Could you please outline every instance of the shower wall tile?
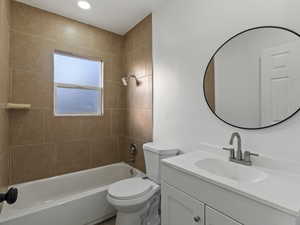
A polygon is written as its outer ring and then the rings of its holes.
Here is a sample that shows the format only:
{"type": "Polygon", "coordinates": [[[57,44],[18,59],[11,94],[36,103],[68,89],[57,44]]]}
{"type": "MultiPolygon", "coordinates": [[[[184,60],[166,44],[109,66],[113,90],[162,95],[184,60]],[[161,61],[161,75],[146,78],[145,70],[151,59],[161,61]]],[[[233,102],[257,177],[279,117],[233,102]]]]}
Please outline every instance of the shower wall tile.
{"type": "Polygon", "coordinates": [[[112,110],[105,110],[103,116],[99,117],[82,117],[81,122],[81,126],[80,130],[81,132],[80,136],[84,138],[91,139],[93,139],[103,137],[108,137],[112,136],[112,110]]]}
{"type": "MultiPolygon", "coordinates": [[[[0,192],[6,191],[9,183],[9,153],[8,146],[9,138],[8,134],[9,124],[9,116],[7,110],[4,109],[5,104],[8,102],[9,93],[10,61],[10,24],[10,0],[1,0],[0,3],[0,192]]],[[[1,209],[2,204],[0,204],[1,209]]]]}
{"type": "Polygon", "coordinates": [[[74,172],[90,168],[90,152],[89,145],[87,141],[76,141],[72,142],[59,143],[55,145],[56,156],[55,175],[57,175],[74,172]]]}
{"type": "MultiPolygon", "coordinates": [[[[11,42],[10,64],[11,68],[8,68],[9,58],[0,53],[0,59],[7,58],[7,64],[0,63],[0,68],[5,68],[7,76],[0,76],[0,101],[7,102],[7,97],[11,102],[32,104],[32,109],[28,111],[12,111],[8,117],[6,111],[0,112],[0,124],[4,120],[8,124],[4,114],[9,118],[9,131],[0,129],[0,136],[9,135],[10,152],[6,155],[1,153],[5,151],[5,142],[0,144],[0,160],[10,155],[11,161],[9,172],[10,184],[18,183],[110,164],[128,159],[127,150],[130,143],[138,143],[139,152],[135,166],[141,170],[145,170],[142,146],[144,142],[152,141],[152,19],[150,15],[124,36],[119,35],[65,18],[18,2],[13,0],[11,10],[12,17],[10,37],[2,37],[0,32],[0,49],[6,48],[1,45],[3,39],[11,42]],[[76,55],[104,61],[104,114],[100,117],[55,117],[53,113],[53,54],[56,51],[68,52],[76,55]],[[121,78],[129,74],[136,74],[141,82],[141,85],[137,87],[132,79],[126,88],[121,84],[121,78]],[[8,94],[8,85],[11,89],[8,94]],[[2,81],[8,83],[4,86],[2,81]],[[7,78],[10,72],[11,78],[7,78]]],[[[7,180],[4,176],[0,181],[7,180]]]]}
{"type": "MultiPolygon", "coordinates": [[[[124,48],[124,57],[123,61],[126,74],[132,74],[137,76],[140,82],[138,87],[133,79],[131,79],[127,87],[126,98],[127,105],[126,106],[126,112],[125,127],[123,135],[120,139],[119,144],[119,152],[120,150],[122,160],[128,161],[129,157],[128,150],[130,144],[133,143],[137,144],[138,148],[138,154],[135,163],[132,165],[144,171],[145,171],[145,164],[143,151],[142,147],[144,143],[152,141],[152,131],[153,127],[152,110],[152,88],[153,90],[152,79],[153,74],[152,65],[152,17],[150,15],[137,25],[125,35],[124,48]]],[[[117,122],[115,126],[119,125],[117,122]]]]}
{"type": "Polygon", "coordinates": [[[117,108],[117,109],[126,107],[126,89],[123,85],[122,87],[120,80],[119,83],[107,81],[104,84],[104,107],[107,108],[117,108]]]}
{"type": "Polygon", "coordinates": [[[129,130],[129,134],[128,135],[129,137],[133,137],[137,139],[151,139],[152,137],[152,110],[136,109],[129,109],[127,113],[128,117],[127,118],[129,130]]]}
{"type": "Polygon", "coordinates": [[[67,43],[74,46],[78,46],[91,49],[98,49],[103,52],[107,52],[115,54],[120,54],[122,49],[123,37],[101,29],[77,22],[73,20],[50,13],[48,13],[42,10],[24,5],[16,2],[13,3],[12,16],[13,24],[12,28],[21,32],[28,33],[45,38],[45,39],[52,40],[63,43],[67,43]]]}
{"type": "Polygon", "coordinates": [[[135,81],[134,80],[130,80],[130,85],[127,92],[127,107],[133,109],[152,109],[152,76],[145,76],[143,77],[139,77],[140,85],[138,86],[135,85],[135,81]]]}
{"type": "Polygon", "coordinates": [[[52,60],[53,49],[55,49],[55,42],[46,40],[38,36],[34,36],[27,33],[23,33],[13,30],[12,29],[11,36],[11,64],[13,65],[13,69],[38,72],[42,76],[46,79],[50,78],[46,76],[51,71],[53,58],[52,60]]]}
{"type": "Polygon", "coordinates": [[[81,123],[79,118],[75,117],[55,117],[53,113],[53,111],[47,111],[46,114],[45,118],[46,134],[46,140],[44,140],[48,143],[55,143],[63,141],[68,141],[80,139],[80,135],[81,131],[80,132],[81,123]]]}
{"type": "Polygon", "coordinates": [[[0,109],[0,155],[8,152],[7,147],[8,149],[8,142],[9,134],[8,136],[9,121],[8,114],[6,110],[4,109],[0,109]]]}
{"type": "Polygon", "coordinates": [[[6,191],[8,183],[9,183],[9,156],[8,152],[5,152],[0,154],[0,192],[6,191]]]}
{"type": "Polygon", "coordinates": [[[50,98],[51,91],[50,78],[50,71],[44,73],[31,71],[21,70],[16,69],[12,71],[12,83],[15,84],[10,97],[14,100],[14,103],[30,103],[33,107],[38,108],[49,109],[51,96],[50,98]]]}
{"type": "Polygon", "coordinates": [[[45,138],[45,130],[44,111],[40,110],[32,110],[28,111],[10,111],[10,130],[9,134],[10,140],[10,144],[11,146],[31,144],[36,144],[43,143],[45,138]]]}
{"type": "Polygon", "coordinates": [[[129,133],[128,129],[127,116],[128,114],[127,109],[117,109],[112,111],[112,134],[115,136],[125,136],[129,133]]]}
{"type": "Polygon", "coordinates": [[[12,22],[10,35],[11,45],[11,75],[10,84],[11,88],[9,98],[11,102],[32,104],[32,109],[28,111],[12,111],[10,115],[10,153],[12,160],[12,165],[10,171],[10,183],[13,184],[57,175],[86,169],[101,165],[111,164],[120,161],[120,155],[117,148],[119,136],[125,129],[121,126],[116,126],[112,119],[113,115],[119,115],[122,121],[126,116],[116,113],[122,110],[126,113],[126,88],[121,85],[121,78],[124,74],[123,63],[123,49],[124,37],[101,29],[84,24],[14,1],[11,8],[12,22]],[[104,113],[101,117],[93,116],[67,117],[55,117],[53,111],[53,55],[54,51],[61,51],[97,60],[102,60],[104,64],[104,113]],[[49,159],[49,165],[37,171],[42,164],[46,164],[49,159]],[[38,158],[41,163],[34,165],[38,158]],[[24,156],[24,163],[20,160],[24,156]]]}
{"type": "Polygon", "coordinates": [[[120,155],[118,151],[118,138],[116,137],[112,137],[110,138],[101,138],[90,141],[91,158],[92,162],[92,167],[104,166],[113,163],[119,162],[121,159],[120,160],[120,155]]]}
{"type": "Polygon", "coordinates": [[[9,76],[9,50],[10,52],[9,45],[10,38],[9,33],[9,26],[8,22],[6,18],[7,13],[6,12],[6,6],[4,5],[7,1],[5,0],[0,3],[1,10],[0,19],[0,72],[0,103],[2,103],[7,102],[9,90],[8,88],[9,76]]]}
{"type": "Polygon", "coordinates": [[[11,147],[10,149],[11,155],[11,178],[10,183],[14,184],[33,180],[38,179],[46,178],[54,175],[55,161],[55,150],[53,144],[43,144],[41,145],[31,145],[11,147]]]}

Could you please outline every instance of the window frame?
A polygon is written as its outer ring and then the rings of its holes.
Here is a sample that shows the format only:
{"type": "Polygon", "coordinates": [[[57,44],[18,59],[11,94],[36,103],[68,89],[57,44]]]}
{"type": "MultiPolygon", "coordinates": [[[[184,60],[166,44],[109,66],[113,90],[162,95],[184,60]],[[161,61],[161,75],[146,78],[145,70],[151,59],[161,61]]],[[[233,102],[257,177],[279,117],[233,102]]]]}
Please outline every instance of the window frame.
{"type": "Polygon", "coordinates": [[[55,50],[52,55],[53,63],[53,75],[52,79],[53,85],[53,113],[55,117],[81,117],[90,116],[99,117],[104,115],[104,62],[100,58],[92,57],[86,57],[77,55],[72,53],[56,50],[55,50]],[[100,79],[99,80],[99,87],[95,86],[81,85],[65,83],[59,83],[55,82],[55,55],[62,55],[81,59],[94,61],[99,63],[101,74],[99,74],[100,79]],[[98,109],[96,113],[83,113],[85,112],[73,114],[71,113],[64,113],[66,114],[57,113],[56,109],[57,95],[57,89],[59,88],[68,88],[73,89],[90,90],[94,90],[99,91],[99,96],[100,94],[98,105],[98,109]]]}

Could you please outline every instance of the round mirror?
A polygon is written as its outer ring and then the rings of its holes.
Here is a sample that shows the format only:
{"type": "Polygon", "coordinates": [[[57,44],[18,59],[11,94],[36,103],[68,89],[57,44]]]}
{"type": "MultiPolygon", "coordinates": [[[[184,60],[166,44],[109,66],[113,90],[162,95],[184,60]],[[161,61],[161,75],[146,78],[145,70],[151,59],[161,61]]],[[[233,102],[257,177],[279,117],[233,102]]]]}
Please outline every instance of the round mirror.
{"type": "Polygon", "coordinates": [[[258,27],[239,33],[222,45],[212,57],[207,67],[203,83],[205,96],[207,102],[212,112],[220,119],[228,124],[239,128],[250,129],[259,129],[269,127],[282,122],[294,115],[299,110],[300,96],[300,43],[299,34],[287,29],[279,27],[258,27]]]}

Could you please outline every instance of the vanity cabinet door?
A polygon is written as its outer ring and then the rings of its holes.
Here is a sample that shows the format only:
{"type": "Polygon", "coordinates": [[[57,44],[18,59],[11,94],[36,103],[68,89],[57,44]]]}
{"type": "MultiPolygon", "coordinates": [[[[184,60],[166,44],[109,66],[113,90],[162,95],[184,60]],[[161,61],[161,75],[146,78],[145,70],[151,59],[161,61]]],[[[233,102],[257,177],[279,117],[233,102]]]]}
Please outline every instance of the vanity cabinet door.
{"type": "Polygon", "coordinates": [[[204,204],[190,197],[184,193],[166,184],[162,184],[162,225],[204,225],[204,204]]]}
{"type": "Polygon", "coordinates": [[[224,215],[208,207],[207,206],[205,211],[206,217],[206,225],[243,225],[239,223],[224,215]]]}

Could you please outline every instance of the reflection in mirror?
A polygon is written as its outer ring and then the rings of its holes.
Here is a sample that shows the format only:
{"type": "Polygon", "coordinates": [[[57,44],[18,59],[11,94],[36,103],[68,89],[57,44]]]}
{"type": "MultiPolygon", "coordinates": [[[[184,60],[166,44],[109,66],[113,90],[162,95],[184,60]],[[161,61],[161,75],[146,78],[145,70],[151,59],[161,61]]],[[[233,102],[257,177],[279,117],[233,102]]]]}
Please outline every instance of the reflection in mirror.
{"type": "Polygon", "coordinates": [[[248,129],[256,129],[268,127],[279,123],[290,117],[298,111],[300,100],[300,42],[299,35],[287,29],[276,27],[260,27],[243,32],[227,41],[215,54],[208,65],[204,79],[204,90],[207,103],[216,116],[225,122],[236,127],[248,129]]]}

